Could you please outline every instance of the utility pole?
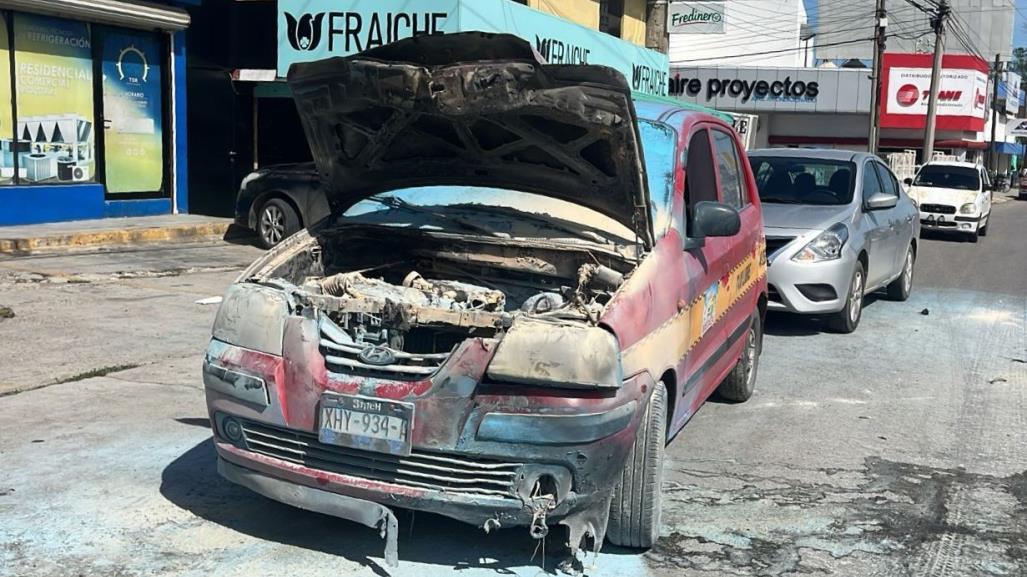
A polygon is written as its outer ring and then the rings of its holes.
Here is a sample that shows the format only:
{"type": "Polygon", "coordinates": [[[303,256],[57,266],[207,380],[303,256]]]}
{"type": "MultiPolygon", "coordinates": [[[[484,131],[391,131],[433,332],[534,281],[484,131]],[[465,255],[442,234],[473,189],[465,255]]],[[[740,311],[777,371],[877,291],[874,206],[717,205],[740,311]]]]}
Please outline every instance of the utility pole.
{"type": "Polygon", "coordinates": [[[875,36],[874,40],[875,44],[872,73],[872,83],[869,138],[868,139],[868,153],[877,154],[880,136],[880,96],[882,80],[882,74],[881,70],[886,41],[887,14],[885,7],[885,0],[877,0],[875,36]]]}
{"type": "Polygon", "coordinates": [[[647,0],[646,5],[646,47],[665,54],[669,54],[669,40],[667,30],[668,4],[668,0],[647,0]]]}
{"type": "MultiPolygon", "coordinates": [[[[998,87],[1000,80],[1000,74],[1002,70],[1002,64],[1000,58],[1000,54],[996,54],[993,67],[993,90],[991,106],[992,106],[991,129],[991,143],[988,152],[989,167],[996,175],[998,170],[997,163],[998,156],[995,150],[997,121],[998,117],[998,87]]],[[[1008,86],[1007,91],[1006,98],[1009,99],[1008,86]]]]}
{"type": "Polygon", "coordinates": [[[947,0],[941,0],[936,15],[931,19],[936,36],[935,41],[932,72],[926,124],[923,147],[923,164],[929,162],[933,156],[936,127],[937,101],[941,77],[942,61],[944,49],[945,23],[949,15],[949,8],[947,0]]]}

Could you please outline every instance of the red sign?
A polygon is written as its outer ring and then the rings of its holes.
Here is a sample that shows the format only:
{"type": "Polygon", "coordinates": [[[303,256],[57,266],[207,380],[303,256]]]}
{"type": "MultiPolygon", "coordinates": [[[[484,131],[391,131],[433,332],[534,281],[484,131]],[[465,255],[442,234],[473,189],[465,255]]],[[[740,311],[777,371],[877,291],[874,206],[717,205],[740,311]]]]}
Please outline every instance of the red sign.
{"type": "MultiPolygon", "coordinates": [[[[988,63],[976,57],[967,55],[945,55],[938,95],[937,112],[937,127],[941,130],[951,130],[980,132],[984,129],[989,89],[988,74],[988,63]]],[[[926,124],[926,117],[930,96],[930,85],[932,62],[932,54],[885,54],[882,65],[881,126],[888,128],[923,128],[926,124]]]]}

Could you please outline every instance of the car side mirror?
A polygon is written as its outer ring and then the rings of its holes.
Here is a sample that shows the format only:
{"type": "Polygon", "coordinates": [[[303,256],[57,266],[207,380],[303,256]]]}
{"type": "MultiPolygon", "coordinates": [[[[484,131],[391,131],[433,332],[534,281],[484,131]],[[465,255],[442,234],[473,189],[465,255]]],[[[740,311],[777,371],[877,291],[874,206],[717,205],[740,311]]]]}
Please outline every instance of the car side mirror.
{"type": "Polygon", "coordinates": [[[903,180],[903,183],[908,186],[911,186],[913,182],[913,179],[908,177],[903,180]]]}
{"type": "Polygon", "coordinates": [[[880,210],[892,208],[896,206],[898,201],[898,196],[881,192],[872,195],[866,202],[866,206],[867,210],[880,210]]]}
{"type": "Polygon", "coordinates": [[[723,203],[708,201],[697,202],[694,211],[691,229],[688,234],[685,245],[686,250],[703,247],[705,237],[728,237],[736,235],[740,231],[741,225],[739,213],[736,209],[723,203]]]}

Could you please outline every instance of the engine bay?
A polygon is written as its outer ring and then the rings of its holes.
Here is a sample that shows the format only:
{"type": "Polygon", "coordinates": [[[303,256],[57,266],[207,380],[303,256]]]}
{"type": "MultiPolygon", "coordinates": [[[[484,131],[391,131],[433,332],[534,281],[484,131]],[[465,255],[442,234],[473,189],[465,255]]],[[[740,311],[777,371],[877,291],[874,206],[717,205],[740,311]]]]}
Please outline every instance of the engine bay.
{"type": "Polygon", "coordinates": [[[349,234],[344,243],[323,242],[306,251],[306,256],[281,266],[273,274],[290,286],[297,305],[315,310],[321,326],[322,342],[329,364],[353,372],[384,366],[413,368],[392,373],[422,375],[438,365],[461,342],[471,337],[500,338],[521,315],[564,323],[595,324],[622,282],[629,264],[607,254],[595,254],[588,250],[515,246],[508,243],[449,242],[423,236],[414,244],[402,234],[387,241],[349,234]]]}

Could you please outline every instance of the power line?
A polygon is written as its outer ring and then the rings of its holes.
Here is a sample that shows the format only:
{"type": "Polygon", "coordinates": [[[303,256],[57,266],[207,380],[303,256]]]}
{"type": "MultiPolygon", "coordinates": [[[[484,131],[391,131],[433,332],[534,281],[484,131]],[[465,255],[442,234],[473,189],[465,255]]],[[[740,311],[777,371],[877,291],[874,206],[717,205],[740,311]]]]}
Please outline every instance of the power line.
{"type": "MultiPolygon", "coordinates": [[[[686,60],[675,60],[674,64],[694,62],[701,62],[708,61],[712,59],[718,59],[718,60],[770,55],[774,54],[785,53],[804,50],[804,47],[795,47],[786,49],[767,51],[730,55],[720,55],[716,57],[686,60]]],[[[855,40],[843,41],[833,43],[817,45],[821,47],[826,47],[851,44],[873,40],[872,36],[855,40]]]]}

